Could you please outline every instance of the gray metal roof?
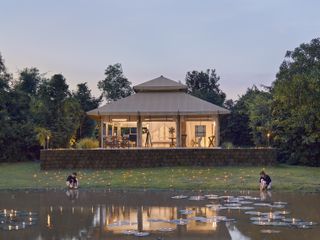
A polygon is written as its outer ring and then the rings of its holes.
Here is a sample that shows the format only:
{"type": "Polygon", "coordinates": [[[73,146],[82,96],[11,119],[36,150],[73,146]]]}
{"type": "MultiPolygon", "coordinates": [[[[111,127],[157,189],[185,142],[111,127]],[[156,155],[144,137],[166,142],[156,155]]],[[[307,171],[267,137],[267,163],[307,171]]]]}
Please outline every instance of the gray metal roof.
{"type": "Polygon", "coordinates": [[[128,97],[107,104],[91,111],[87,112],[88,115],[94,117],[115,115],[113,116],[135,116],[139,115],[143,116],[154,115],[161,115],[165,116],[174,115],[203,115],[226,114],[230,112],[226,109],[218,106],[193,96],[184,92],[178,92],[169,91],[167,92],[139,92],[128,97]]]}
{"type": "Polygon", "coordinates": [[[187,90],[187,86],[175,81],[162,76],[162,74],[160,77],[156,78],[133,87],[136,92],[149,91],[185,91],[187,90]]]}

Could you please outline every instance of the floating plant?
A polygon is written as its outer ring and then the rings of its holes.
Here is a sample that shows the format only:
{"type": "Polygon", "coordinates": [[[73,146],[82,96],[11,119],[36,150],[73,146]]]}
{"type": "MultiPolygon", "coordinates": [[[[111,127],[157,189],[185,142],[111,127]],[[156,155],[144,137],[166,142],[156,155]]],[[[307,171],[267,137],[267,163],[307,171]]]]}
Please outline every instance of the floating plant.
{"type": "Polygon", "coordinates": [[[122,232],[123,234],[128,235],[133,235],[138,232],[134,230],[126,230],[122,232]]]}
{"type": "Polygon", "coordinates": [[[173,199],[184,199],[188,198],[188,196],[182,195],[179,195],[171,197],[173,199]]]}
{"type": "Polygon", "coordinates": [[[259,232],[269,234],[277,233],[280,233],[280,231],[278,230],[267,229],[263,229],[259,232]]]}
{"type": "Polygon", "coordinates": [[[116,227],[123,226],[134,225],[138,224],[136,222],[124,221],[117,221],[119,222],[115,222],[108,225],[108,227],[116,227]]]}
{"type": "Polygon", "coordinates": [[[189,221],[190,220],[184,219],[173,219],[175,220],[171,220],[170,223],[173,223],[177,225],[187,225],[189,221]]]}
{"type": "Polygon", "coordinates": [[[258,211],[246,211],[245,214],[252,215],[257,215],[258,216],[263,215],[263,213],[258,211]]]}
{"type": "Polygon", "coordinates": [[[191,210],[179,210],[180,213],[184,215],[188,215],[193,213],[193,211],[191,210]]]}
{"type": "MultiPolygon", "coordinates": [[[[232,210],[246,210],[244,214],[251,215],[250,220],[252,224],[262,226],[289,227],[293,227],[303,229],[307,229],[317,224],[314,222],[309,222],[294,218],[289,218],[286,216],[290,214],[290,212],[286,210],[282,210],[267,212],[254,211],[255,208],[267,207],[271,209],[280,209],[285,208],[288,203],[281,201],[277,201],[269,203],[267,202],[261,202],[260,198],[251,196],[229,196],[231,195],[219,196],[214,194],[202,195],[194,196],[190,196],[188,200],[198,201],[207,199],[210,200],[214,200],[212,203],[204,205],[211,210],[217,211],[225,209],[232,210]]],[[[217,223],[222,222],[235,221],[235,219],[230,219],[224,216],[215,216],[211,217],[198,216],[194,217],[191,217],[187,219],[176,219],[167,222],[173,223],[179,225],[185,225],[189,223],[189,221],[195,221],[205,223],[217,223]]],[[[260,231],[263,233],[279,233],[279,230],[268,229],[264,229],[260,231]]],[[[186,215],[191,214],[195,211],[187,210],[180,210],[179,213],[186,215]]],[[[185,198],[188,196],[180,195],[172,198],[180,199],[185,198]]],[[[156,219],[152,221],[161,221],[156,219]]]]}
{"type": "Polygon", "coordinates": [[[226,203],[228,204],[224,204],[224,206],[229,207],[239,207],[242,205],[238,203],[226,203]]]}
{"type": "Polygon", "coordinates": [[[152,219],[150,218],[146,221],[151,222],[168,222],[168,220],[160,219],[152,219]]]}
{"type": "Polygon", "coordinates": [[[174,228],[161,228],[156,231],[163,232],[171,232],[175,230],[174,228]]]}
{"type": "Polygon", "coordinates": [[[133,235],[137,237],[144,237],[150,235],[150,233],[148,232],[135,232],[133,235]]]}
{"type": "Polygon", "coordinates": [[[218,199],[219,196],[214,194],[208,194],[210,195],[205,195],[206,198],[210,200],[213,200],[218,199]]]}
{"type": "Polygon", "coordinates": [[[269,207],[272,205],[269,203],[255,203],[252,205],[263,207],[269,207]]]}
{"type": "Polygon", "coordinates": [[[200,201],[205,199],[205,197],[200,195],[198,196],[191,196],[190,195],[189,200],[196,201],[200,201]]]}

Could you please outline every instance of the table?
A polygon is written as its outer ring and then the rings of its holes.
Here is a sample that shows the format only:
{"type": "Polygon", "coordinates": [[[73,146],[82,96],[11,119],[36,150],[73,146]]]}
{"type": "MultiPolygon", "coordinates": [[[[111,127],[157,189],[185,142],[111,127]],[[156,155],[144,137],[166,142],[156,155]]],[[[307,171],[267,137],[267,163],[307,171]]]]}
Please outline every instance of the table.
{"type": "Polygon", "coordinates": [[[170,147],[175,147],[176,145],[174,139],[175,141],[176,137],[169,137],[170,141],[171,139],[170,147]]]}

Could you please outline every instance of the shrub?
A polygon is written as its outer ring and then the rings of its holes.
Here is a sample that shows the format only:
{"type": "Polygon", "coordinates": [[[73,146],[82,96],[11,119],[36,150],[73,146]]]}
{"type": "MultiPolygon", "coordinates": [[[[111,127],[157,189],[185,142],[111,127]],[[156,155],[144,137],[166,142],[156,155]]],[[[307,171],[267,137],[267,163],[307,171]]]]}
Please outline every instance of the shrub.
{"type": "Polygon", "coordinates": [[[96,139],[90,138],[85,138],[81,139],[76,145],[76,148],[81,149],[86,149],[97,148],[99,147],[99,143],[96,139]]]}
{"type": "Polygon", "coordinates": [[[229,149],[234,148],[234,145],[230,142],[226,142],[222,143],[221,147],[222,145],[222,149],[223,148],[229,149]]]}

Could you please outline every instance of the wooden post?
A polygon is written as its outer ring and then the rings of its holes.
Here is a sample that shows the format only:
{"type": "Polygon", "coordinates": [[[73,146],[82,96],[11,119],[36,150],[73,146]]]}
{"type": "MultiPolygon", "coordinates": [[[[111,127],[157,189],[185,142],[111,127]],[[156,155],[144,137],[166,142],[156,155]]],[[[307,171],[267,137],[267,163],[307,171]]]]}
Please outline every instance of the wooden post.
{"type": "Polygon", "coordinates": [[[217,114],[215,122],[215,146],[218,147],[220,146],[220,126],[219,119],[219,115],[217,114]]]}
{"type": "Polygon", "coordinates": [[[177,115],[176,122],[176,147],[181,147],[181,119],[180,115],[177,115]]]}
{"type": "Polygon", "coordinates": [[[137,147],[142,147],[142,122],[140,114],[138,117],[137,124],[137,147]]]}
{"type": "Polygon", "coordinates": [[[137,222],[138,228],[136,229],[140,232],[144,231],[143,230],[143,207],[141,206],[139,206],[137,210],[137,222]]]}
{"type": "Polygon", "coordinates": [[[103,139],[104,141],[103,130],[103,121],[101,117],[100,124],[100,147],[103,148],[104,148],[104,142],[103,139]]]}

